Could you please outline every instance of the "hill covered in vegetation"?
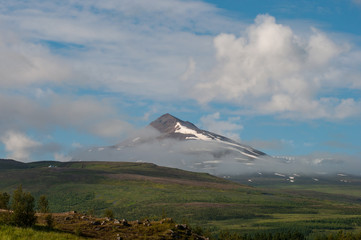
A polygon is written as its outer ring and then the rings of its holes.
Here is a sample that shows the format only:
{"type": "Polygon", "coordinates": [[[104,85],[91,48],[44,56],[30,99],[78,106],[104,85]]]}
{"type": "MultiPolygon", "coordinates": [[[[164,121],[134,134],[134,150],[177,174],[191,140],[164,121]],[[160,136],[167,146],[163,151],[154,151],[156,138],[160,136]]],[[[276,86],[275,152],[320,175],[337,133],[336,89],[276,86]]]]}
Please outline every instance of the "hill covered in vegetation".
{"type": "Polygon", "coordinates": [[[214,237],[227,236],[227,233],[245,235],[297,232],[305,236],[314,237],[320,234],[342,230],[356,232],[361,229],[361,201],[354,195],[360,192],[359,185],[348,185],[348,192],[328,192],[320,185],[312,184],[313,188],[304,189],[300,185],[296,188],[274,187],[267,185],[256,187],[241,184],[207,174],[190,172],[177,169],[161,167],[153,164],[143,163],[103,162],[37,162],[24,164],[6,161],[6,168],[0,168],[0,192],[13,192],[19,184],[37,198],[41,195],[46,195],[49,200],[51,212],[66,212],[75,210],[84,215],[91,216],[103,216],[105,209],[111,209],[116,219],[126,219],[130,222],[147,219],[154,221],[160,221],[165,218],[172,218],[177,224],[188,224],[214,237]]]}

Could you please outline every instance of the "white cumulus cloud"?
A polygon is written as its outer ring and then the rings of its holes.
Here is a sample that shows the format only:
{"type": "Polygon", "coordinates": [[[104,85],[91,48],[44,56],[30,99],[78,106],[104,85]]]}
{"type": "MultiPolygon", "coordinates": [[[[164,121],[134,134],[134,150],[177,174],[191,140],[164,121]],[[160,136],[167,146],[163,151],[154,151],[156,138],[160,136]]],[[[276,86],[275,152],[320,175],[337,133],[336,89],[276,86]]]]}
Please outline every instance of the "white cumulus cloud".
{"type": "Polygon", "coordinates": [[[10,154],[7,155],[8,158],[12,158],[16,160],[26,161],[30,159],[29,158],[32,152],[33,151],[37,148],[41,146],[41,143],[34,140],[24,134],[20,132],[12,131],[7,131],[0,139],[5,146],[6,151],[10,154]]]}
{"type": "MultiPolygon", "coordinates": [[[[256,112],[263,114],[281,114],[288,117],[299,118],[346,118],[354,115],[354,111],[338,110],[344,106],[348,107],[351,104],[359,108],[359,102],[343,99],[334,100],[319,96],[320,92],[330,83],[334,84],[333,74],[335,70],[342,71],[342,66],[338,66],[335,62],[342,61],[343,54],[347,54],[349,49],[347,45],[338,45],[325,34],[313,28],[309,38],[298,36],[290,27],[277,23],[274,17],[267,15],[259,15],[253,25],[249,26],[243,35],[238,37],[232,34],[221,34],[214,38],[214,46],[216,50],[217,64],[207,77],[195,85],[194,97],[202,103],[208,103],[214,101],[231,103],[243,107],[252,109],[256,112]]],[[[342,86],[342,81],[338,80],[338,87],[342,86]]],[[[350,87],[346,85],[342,87],[350,87]]]]}

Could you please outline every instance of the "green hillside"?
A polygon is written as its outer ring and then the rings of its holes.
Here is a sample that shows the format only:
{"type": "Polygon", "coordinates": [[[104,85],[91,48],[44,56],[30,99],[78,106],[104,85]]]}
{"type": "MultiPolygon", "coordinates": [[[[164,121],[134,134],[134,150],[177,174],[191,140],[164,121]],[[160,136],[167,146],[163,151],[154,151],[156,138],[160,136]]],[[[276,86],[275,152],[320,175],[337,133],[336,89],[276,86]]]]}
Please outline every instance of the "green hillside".
{"type": "Polygon", "coordinates": [[[346,192],[338,193],[326,192],[326,188],[318,187],[323,191],[304,189],[299,185],[299,190],[280,186],[272,187],[268,185],[254,187],[243,185],[203,173],[196,173],[175,169],[162,167],[146,163],[103,162],[38,162],[28,164],[23,168],[18,167],[15,163],[13,168],[0,168],[0,191],[12,192],[21,183],[25,191],[30,191],[36,198],[44,193],[49,199],[51,211],[60,212],[75,210],[86,213],[94,213],[99,216],[108,208],[112,209],[115,214],[116,218],[134,220],[147,218],[152,219],[159,219],[165,217],[171,217],[177,222],[189,223],[193,226],[200,226],[215,236],[223,231],[252,234],[262,232],[279,232],[295,231],[312,236],[316,233],[327,231],[336,231],[340,229],[352,231],[357,231],[361,229],[361,205],[360,198],[352,196],[353,189],[360,192],[359,185],[349,185],[350,196],[346,192]]]}

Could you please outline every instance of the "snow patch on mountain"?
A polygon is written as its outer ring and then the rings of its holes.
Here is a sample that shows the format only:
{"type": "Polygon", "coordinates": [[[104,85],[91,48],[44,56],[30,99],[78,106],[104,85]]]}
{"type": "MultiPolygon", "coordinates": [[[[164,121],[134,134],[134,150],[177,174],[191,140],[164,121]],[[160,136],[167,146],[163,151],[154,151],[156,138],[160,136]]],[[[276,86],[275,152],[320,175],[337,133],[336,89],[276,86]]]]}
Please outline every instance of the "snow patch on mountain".
{"type": "MultiPolygon", "coordinates": [[[[195,138],[200,140],[209,141],[213,139],[192,129],[186,127],[182,125],[178,122],[177,122],[175,126],[175,133],[179,133],[189,135],[194,135],[194,139],[195,138]]],[[[192,138],[193,137],[188,137],[188,139],[192,138]]]]}

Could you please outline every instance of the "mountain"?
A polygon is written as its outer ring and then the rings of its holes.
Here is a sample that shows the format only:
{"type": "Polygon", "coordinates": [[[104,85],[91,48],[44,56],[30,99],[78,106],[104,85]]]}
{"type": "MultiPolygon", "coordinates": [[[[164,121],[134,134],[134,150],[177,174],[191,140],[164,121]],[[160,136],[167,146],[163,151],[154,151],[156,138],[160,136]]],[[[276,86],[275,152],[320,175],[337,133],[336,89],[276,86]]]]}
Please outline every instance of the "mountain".
{"type": "Polygon", "coordinates": [[[333,157],[325,156],[316,156],[278,157],[270,156],[261,151],[218,134],[206,130],[202,130],[192,123],[178,118],[167,113],[161,116],[142,129],[134,133],[127,139],[115,145],[109,146],[94,147],[85,149],[81,149],[71,154],[72,161],[111,161],[134,162],[144,162],[153,163],[162,166],[182,169],[190,171],[205,172],[212,174],[225,176],[254,173],[264,173],[301,174],[338,173],[342,173],[346,172],[355,174],[359,174],[358,168],[354,166],[359,164],[357,159],[340,156],[333,157]]]}
{"type": "MultiPolygon", "coordinates": [[[[252,161],[261,157],[266,157],[266,154],[249,146],[237,142],[221,135],[200,129],[192,123],[188,121],[184,121],[167,113],[150,123],[148,127],[131,138],[113,147],[119,150],[125,147],[135,147],[144,144],[152,144],[156,141],[164,145],[162,146],[171,144],[173,146],[167,146],[168,148],[176,148],[183,153],[197,155],[205,154],[212,155],[214,161],[224,157],[231,157],[238,161],[252,161]]],[[[175,149],[170,151],[176,152],[175,149]]]]}
{"type": "MultiPolygon", "coordinates": [[[[110,146],[94,147],[88,149],[77,151],[72,154],[72,160],[77,161],[115,161],[138,162],[148,162],[157,164],[163,166],[183,169],[192,171],[205,172],[218,175],[225,174],[239,174],[242,172],[259,171],[252,166],[260,164],[265,165],[271,157],[261,151],[235,141],[221,135],[200,129],[192,123],[178,118],[167,113],[161,116],[142,129],[136,132],[127,139],[118,144],[110,146]]],[[[271,165],[276,166],[276,164],[271,165]]]]}
{"type": "Polygon", "coordinates": [[[256,159],[266,154],[249,146],[241,144],[226,137],[207,131],[200,129],[190,122],[181,120],[167,113],[163,115],[154,121],[149,125],[157,130],[162,134],[157,139],[164,139],[169,138],[181,140],[188,140],[205,141],[215,143],[222,147],[221,153],[218,149],[218,156],[225,154],[230,154],[234,153],[241,160],[249,160],[256,159]]]}

